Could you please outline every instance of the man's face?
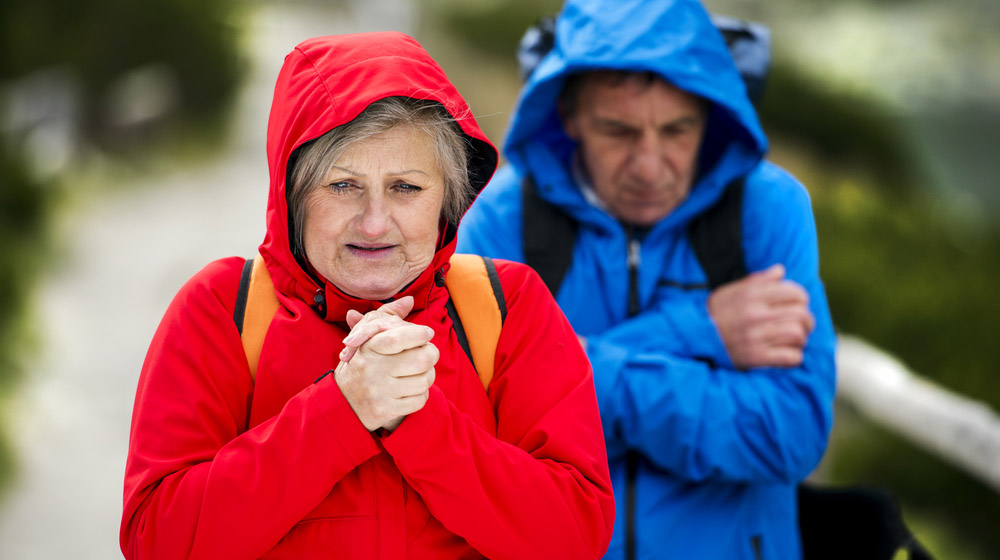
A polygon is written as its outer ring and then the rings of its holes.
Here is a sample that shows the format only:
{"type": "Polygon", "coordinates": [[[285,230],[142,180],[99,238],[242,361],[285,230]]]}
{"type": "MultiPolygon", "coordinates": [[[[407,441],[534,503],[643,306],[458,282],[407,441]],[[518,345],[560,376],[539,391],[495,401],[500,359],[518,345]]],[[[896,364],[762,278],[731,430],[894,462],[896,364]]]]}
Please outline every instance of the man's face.
{"type": "Polygon", "coordinates": [[[587,77],[579,92],[574,113],[563,117],[567,134],[579,143],[584,167],[596,193],[616,218],[636,226],[649,226],[664,218],[684,200],[690,191],[696,172],[696,160],[704,132],[706,119],[704,105],[698,97],[678,89],[661,80],[646,81],[630,78],[618,83],[587,77]]]}

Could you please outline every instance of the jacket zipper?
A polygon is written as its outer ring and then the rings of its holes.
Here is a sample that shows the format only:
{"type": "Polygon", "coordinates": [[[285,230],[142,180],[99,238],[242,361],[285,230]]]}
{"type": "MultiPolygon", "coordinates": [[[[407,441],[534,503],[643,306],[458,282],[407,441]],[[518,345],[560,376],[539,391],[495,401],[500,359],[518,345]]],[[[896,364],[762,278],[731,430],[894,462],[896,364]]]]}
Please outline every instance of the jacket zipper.
{"type": "MultiPolygon", "coordinates": [[[[639,463],[639,454],[633,450],[628,450],[625,456],[626,469],[625,524],[626,531],[625,540],[625,560],[633,560],[637,557],[636,534],[636,482],[639,463]]],[[[638,315],[640,308],[638,288],[638,276],[641,259],[641,242],[633,227],[627,227],[627,253],[628,287],[627,312],[629,318],[638,315]]]]}
{"type": "Polygon", "coordinates": [[[763,560],[762,547],[762,539],[760,535],[755,535],[751,537],[751,542],[754,553],[755,560],[763,560]]]}

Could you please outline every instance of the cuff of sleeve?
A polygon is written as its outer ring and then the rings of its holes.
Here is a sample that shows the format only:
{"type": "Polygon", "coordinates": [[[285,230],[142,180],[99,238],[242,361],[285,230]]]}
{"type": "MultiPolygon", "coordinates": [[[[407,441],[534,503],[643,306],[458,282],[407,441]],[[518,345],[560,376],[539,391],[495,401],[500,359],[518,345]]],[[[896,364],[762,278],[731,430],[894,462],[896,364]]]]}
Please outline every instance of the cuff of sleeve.
{"type": "Polygon", "coordinates": [[[440,422],[448,406],[447,400],[443,393],[437,386],[431,388],[429,398],[422,409],[408,415],[392,433],[382,438],[381,442],[386,451],[397,461],[403,460],[422,443],[428,440],[427,436],[440,422]]]}
{"type": "Polygon", "coordinates": [[[628,356],[628,351],[624,347],[602,341],[599,337],[588,338],[587,345],[587,353],[593,369],[593,375],[598,405],[602,418],[616,418],[616,412],[613,405],[616,386],[628,356]]]}
{"type": "Polygon", "coordinates": [[[685,299],[681,304],[689,308],[675,315],[683,319],[683,325],[673,324],[673,329],[684,341],[686,347],[690,349],[690,356],[694,358],[709,358],[719,367],[726,369],[733,369],[733,365],[717,328],[708,311],[706,296],[685,299]]]}
{"type": "Polygon", "coordinates": [[[359,464],[380,453],[380,449],[373,436],[363,425],[340,390],[333,375],[329,375],[309,387],[312,402],[319,408],[322,417],[334,438],[341,446],[355,464],[359,464]]]}

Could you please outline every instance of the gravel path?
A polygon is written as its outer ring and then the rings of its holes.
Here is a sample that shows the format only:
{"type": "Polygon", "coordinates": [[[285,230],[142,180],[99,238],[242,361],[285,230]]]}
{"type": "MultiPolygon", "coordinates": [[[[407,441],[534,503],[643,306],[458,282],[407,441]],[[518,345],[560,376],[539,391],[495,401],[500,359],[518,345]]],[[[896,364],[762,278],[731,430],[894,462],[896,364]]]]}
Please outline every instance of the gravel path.
{"type": "Polygon", "coordinates": [[[40,332],[44,333],[43,347],[21,393],[11,421],[22,472],[0,510],[0,559],[104,559],[121,557],[118,545],[123,473],[132,403],[138,375],[149,341],[169,301],[184,281],[212,259],[230,255],[252,255],[263,237],[268,174],[264,147],[267,116],[274,81],[284,55],[299,41],[309,36],[392,28],[413,34],[413,12],[406,1],[368,0],[335,12],[316,3],[264,5],[250,19],[247,43],[254,66],[238,105],[234,141],[215,163],[152,178],[145,184],[115,190],[115,194],[81,204],[61,225],[66,253],[39,289],[40,332]]]}

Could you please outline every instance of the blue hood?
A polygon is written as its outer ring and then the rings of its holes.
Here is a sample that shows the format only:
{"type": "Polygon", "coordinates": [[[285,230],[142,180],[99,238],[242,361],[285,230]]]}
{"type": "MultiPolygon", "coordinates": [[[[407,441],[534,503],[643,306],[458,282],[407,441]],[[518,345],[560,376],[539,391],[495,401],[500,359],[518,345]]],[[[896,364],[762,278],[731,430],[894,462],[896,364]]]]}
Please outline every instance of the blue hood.
{"type": "MultiPolygon", "coordinates": [[[[724,41],[701,4],[693,0],[650,1],[646,0],[568,0],[556,21],[555,46],[538,65],[523,88],[503,146],[509,161],[521,174],[531,174],[541,184],[570,185],[565,176],[546,178],[547,173],[565,174],[576,143],[565,135],[557,110],[557,99],[569,74],[596,69],[610,69],[658,73],[675,86],[712,102],[699,161],[699,177],[687,200],[656,227],[682,226],[714,203],[730,180],[744,175],[760,162],[767,150],[767,142],[745,88],[724,41]]],[[[570,192],[557,187],[540,194],[581,221],[607,220],[606,216],[598,217],[577,190],[570,192]]]]}

